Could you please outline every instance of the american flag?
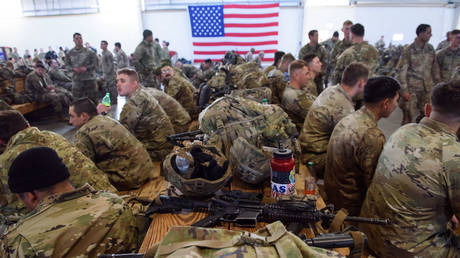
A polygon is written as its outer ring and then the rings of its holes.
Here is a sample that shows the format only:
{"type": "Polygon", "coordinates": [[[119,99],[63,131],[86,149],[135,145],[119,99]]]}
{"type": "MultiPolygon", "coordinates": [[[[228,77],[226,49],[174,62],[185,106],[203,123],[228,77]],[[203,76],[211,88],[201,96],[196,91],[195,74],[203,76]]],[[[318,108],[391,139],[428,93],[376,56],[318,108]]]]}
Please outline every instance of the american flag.
{"type": "Polygon", "coordinates": [[[220,61],[224,56],[226,51],[234,51],[242,56],[246,55],[252,47],[256,49],[254,57],[262,50],[264,54],[263,62],[272,62],[274,58],[274,54],[277,50],[278,42],[279,10],[279,3],[270,3],[266,4],[237,4],[188,6],[193,42],[193,54],[195,63],[203,62],[204,60],[209,58],[215,61],[220,61]]]}

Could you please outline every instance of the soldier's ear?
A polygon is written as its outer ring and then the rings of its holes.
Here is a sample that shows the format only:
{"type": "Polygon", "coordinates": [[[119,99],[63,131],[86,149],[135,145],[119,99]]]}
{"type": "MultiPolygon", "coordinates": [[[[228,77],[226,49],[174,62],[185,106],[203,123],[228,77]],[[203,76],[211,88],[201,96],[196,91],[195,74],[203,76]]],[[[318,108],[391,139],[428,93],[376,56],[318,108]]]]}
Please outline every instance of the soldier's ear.
{"type": "Polygon", "coordinates": [[[431,105],[432,104],[429,103],[425,104],[425,116],[428,117],[430,116],[432,109],[431,105]]]}

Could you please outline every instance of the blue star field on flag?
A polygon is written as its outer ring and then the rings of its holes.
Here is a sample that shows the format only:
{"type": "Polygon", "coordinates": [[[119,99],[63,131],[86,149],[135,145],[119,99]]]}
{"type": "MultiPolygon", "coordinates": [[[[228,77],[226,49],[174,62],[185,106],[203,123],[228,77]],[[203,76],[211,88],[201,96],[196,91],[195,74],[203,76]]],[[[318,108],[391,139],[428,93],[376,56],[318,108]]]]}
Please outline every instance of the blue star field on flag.
{"type": "Polygon", "coordinates": [[[192,32],[192,37],[221,37],[225,36],[224,25],[223,5],[208,5],[206,6],[189,6],[189,12],[191,24],[192,32]]]}

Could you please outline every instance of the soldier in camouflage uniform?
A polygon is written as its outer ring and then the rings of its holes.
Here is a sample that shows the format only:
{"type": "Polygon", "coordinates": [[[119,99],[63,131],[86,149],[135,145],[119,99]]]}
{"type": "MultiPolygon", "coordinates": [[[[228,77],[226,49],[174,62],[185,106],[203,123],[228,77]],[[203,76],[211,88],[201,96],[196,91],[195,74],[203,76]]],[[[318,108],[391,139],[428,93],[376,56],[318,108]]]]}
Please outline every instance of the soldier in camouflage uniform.
{"type": "Polygon", "coordinates": [[[314,80],[315,80],[316,86],[317,84],[318,93],[320,93],[324,87],[324,82],[323,78],[326,73],[327,64],[328,58],[328,53],[326,49],[321,45],[318,42],[318,31],[316,30],[311,30],[308,34],[310,42],[304,46],[303,46],[299,52],[299,59],[304,61],[304,57],[308,55],[309,54],[315,54],[320,60],[323,65],[322,68],[321,73],[316,76],[314,80]]]}
{"type": "Polygon", "coordinates": [[[451,38],[452,36],[451,31],[448,31],[446,34],[446,39],[440,42],[437,47],[436,50],[436,51],[441,50],[449,46],[450,46],[451,38]]]}
{"type": "Polygon", "coordinates": [[[28,75],[27,76],[25,82],[25,92],[28,97],[31,101],[35,101],[41,103],[47,103],[51,104],[61,120],[63,121],[67,121],[68,109],[69,105],[72,100],[72,95],[66,90],[62,88],[55,88],[44,67],[43,63],[40,61],[38,61],[35,66],[35,70],[28,75]]]}
{"type": "Polygon", "coordinates": [[[3,66],[3,64],[0,60],[0,99],[3,99],[6,103],[13,104],[22,104],[30,101],[28,99],[23,93],[16,92],[16,74],[14,70],[14,64],[10,61],[6,62],[6,66],[3,66]]]}
{"type": "Polygon", "coordinates": [[[238,89],[249,89],[263,87],[269,87],[269,82],[267,77],[260,68],[258,70],[246,73],[244,76],[237,81],[237,85],[238,89]]]}
{"type": "Polygon", "coordinates": [[[48,74],[54,85],[61,87],[67,90],[67,91],[71,91],[72,89],[72,80],[60,69],[56,60],[52,59],[50,63],[50,67],[48,71],[48,74]]]}
{"type": "Polygon", "coordinates": [[[431,27],[426,24],[420,24],[416,30],[417,37],[413,43],[404,49],[399,65],[399,71],[398,78],[402,87],[402,96],[404,101],[401,102],[401,107],[403,110],[403,119],[402,124],[413,122],[415,118],[418,122],[424,115],[424,105],[428,102],[430,93],[433,86],[440,81],[439,74],[439,67],[433,46],[427,42],[431,37],[431,27]]]}
{"type": "Polygon", "coordinates": [[[302,156],[301,160],[305,165],[309,162],[314,162],[315,168],[316,176],[321,178],[323,176],[326,157],[327,145],[328,145],[330,136],[335,126],[341,119],[354,111],[354,104],[352,100],[353,97],[363,92],[365,84],[367,80],[369,71],[365,65],[358,63],[352,63],[345,69],[342,84],[326,88],[316,99],[309,111],[305,120],[298,140],[300,144],[302,156]]]}
{"type": "Polygon", "coordinates": [[[362,204],[364,200],[367,189],[371,182],[377,163],[378,158],[385,142],[385,137],[383,133],[379,128],[377,122],[383,117],[388,117],[395,109],[398,105],[399,93],[400,86],[397,81],[389,77],[377,77],[369,79],[364,89],[364,106],[359,110],[345,117],[335,126],[328,144],[324,179],[325,185],[325,191],[329,201],[338,209],[346,208],[350,216],[359,216],[362,204]]]}
{"type": "Polygon", "coordinates": [[[336,82],[340,82],[343,72],[348,65],[354,62],[359,62],[364,64],[368,67],[371,77],[374,74],[379,56],[377,49],[363,40],[364,34],[364,28],[365,27],[358,23],[352,26],[351,29],[352,39],[353,45],[345,50],[338,58],[336,64],[334,77],[336,82]]]}
{"type": "Polygon", "coordinates": [[[196,89],[194,87],[191,82],[186,79],[182,77],[177,73],[175,73],[174,69],[167,65],[161,68],[161,76],[163,83],[165,86],[165,92],[171,96],[179,102],[187,111],[192,118],[196,118],[197,112],[197,107],[196,103],[194,99],[196,89]]]}
{"type": "Polygon", "coordinates": [[[279,68],[281,62],[281,58],[285,55],[285,52],[281,51],[276,51],[274,54],[274,63],[266,68],[265,67],[264,73],[266,76],[274,69],[279,68]]]}
{"type": "Polygon", "coordinates": [[[288,74],[288,70],[290,63],[296,60],[292,54],[288,53],[281,58],[280,66],[272,70],[268,75],[269,86],[272,92],[271,103],[274,104],[280,104],[284,90],[289,83],[288,74]]]}
{"type": "Polygon", "coordinates": [[[119,96],[126,96],[127,99],[120,115],[120,121],[137,139],[143,143],[153,162],[154,161],[162,161],[165,156],[170,152],[173,146],[167,140],[166,136],[174,134],[174,129],[168,117],[156,99],[152,96],[139,84],[137,72],[129,68],[125,68],[117,71],[117,84],[119,96]]]}
{"type": "Polygon", "coordinates": [[[174,128],[175,134],[189,131],[191,120],[191,118],[187,111],[183,108],[181,104],[171,96],[164,92],[154,88],[144,88],[148,93],[156,99],[169,118],[174,128]]]}
{"type": "Polygon", "coordinates": [[[103,74],[103,79],[105,83],[105,91],[106,93],[110,93],[110,96],[111,104],[117,104],[117,96],[118,96],[116,84],[116,78],[115,65],[114,61],[113,54],[107,49],[108,43],[107,41],[101,41],[102,57],[101,65],[103,74]]]}
{"type": "Polygon", "coordinates": [[[315,54],[309,54],[305,56],[303,60],[306,62],[310,71],[311,78],[309,80],[304,90],[308,91],[311,95],[317,96],[321,93],[322,89],[323,88],[318,88],[314,82],[314,78],[316,78],[321,72],[322,67],[323,65],[319,59],[315,54]]]}
{"type": "Polygon", "coordinates": [[[152,31],[148,30],[144,30],[143,34],[144,40],[137,46],[133,55],[132,63],[136,70],[139,75],[140,81],[141,84],[146,87],[151,87],[160,88],[156,81],[154,71],[155,66],[155,62],[153,48],[153,36],[152,31]]]}
{"type": "Polygon", "coordinates": [[[446,82],[452,78],[454,71],[456,67],[460,66],[460,30],[453,30],[451,33],[451,42],[449,46],[437,52],[436,57],[440,70],[440,77],[441,81],[446,82]]]}
{"type": "MultiPolygon", "coordinates": [[[[75,187],[80,187],[89,182],[96,190],[105,190],[115,192],[117,191],[110,183],[104,172],[98,169],[94,163],[63,137],[51,131],[41,131],[34,127],[30,127],[21,114],[16,111],[0,111],[0,141],[7,144],[5,151],[0,157],[0,185],[7,186],[7,179],[8,171],[14,159],[22,152],[33,147],[46,146],[54,149],[63,160],[70,172],[70,181],[75,187]]],[[[3,214],[13,214],[17,212],[21,213],[23,206],[18,202],[16,197],[7,189],[0,189],[0,206],[3,214]]]]}
{"type": "Polygon", "coordinates": [[[121,43],[119,42],[117,42],[113,45],[115,45],[114,52],[115,52],[117,67],[115,68],[119,69],[127,67],[129,63],[128,57],[125,52],[121,49],[121,43]]]}
{"type": "Polygon", "coordinates": [[[385,145],[379,159],[373,180],[367,192],[366,198],[361,211],[361,216],[369,217],[390,218],[391,224],[384,226],[365,225],[361,223],[361,230],[366,233],[369,240],[369,247],[379,257],[459,257],[460,251],[460,241],[454,235],[449,221],[460,217],[460,161],[459,157],[460,145],[455,134],[460,127],[460,80],[455,82],[441,83],[434,87],[431,93],[431,106],[427,106],[426,113],[427,117],[423,118],[419,124],[412,123],[400,128],[393,134],[385,145]]]}
{"type": "Polygon", "coordinates": [[[350,20],[346,20],[343,24],[341,31],[345,34],[343,40],[339,40],[335,45],[331,53],[330,59],[331,71],[331,77],[333,85],[339,84],[341,82],[336,80],[338,78],[334,78],[335,70],[336,65],[338,57],[348,48],[353,44],[351,38],[351,27],[353,24],[350,20]]]}
{"type": "Polygon", "coordinates": [[[302,60],[298,60],[291,63],[289,67],[290,83],[285,89],[282,96],[281,102],[281,106],[285,112],[289,115],[289,117],[296,126],[296,127],[299,132],[302,128],[305,119],[312,104],[316,98],[316,97],[305,90],[307,83],[311,78],[310,71],[306,63],[302,60]]]}
{"type": "Polygon", "coordinates": [[[111,183],[120,191],[138,188],[153,176],[154,169],[152,161],[143,144],[138,140],[122,125],[117,121],[107,116],[98,115],[96,107],[88,98],[78,100],[71,105],[69,112],[70,116],[70,123],[74,125],[78,130],[75,136],[75,146],[80,149],[82,153],[95,162],[98,168],[106,173],[111,183]]]}
{"type": "Polygon", "coordinates": [[[96,79],[96,70],[98,66],[98,59],[95,53],[90,49],[83,47],[83,41],[82,37],[80,33],[74,33],[73,38],[75,45],[66,55],[65,59],[66,69],[73,73],[72,79],[73,83],[72,90],[73,97],[77,99],[83,97],[88,97],[96,103],[97,103],[98,99],[98,93],[96,79]]]}
{"type": "Polygon", "coordinates": [[[109,253],[127,253],[137,251],[138,234],[134,217],[130,208],[120,197],[112,193],[101,191],[96,191],[88,184],[76,189],[70,183],[68,169],[54,150],[46,147],[38,147],[23,152],[14,161],[9,172],[8,185],[12,192],[17,193],[30,212],[15,225],[10,228],[0,239],[1,253],[9,257],[95,257],[100,254],[109,253]]]}
{"type": "Polygon", "coordinates": [[[214,66],[211,59],[206,59],[200,66],[200,70],[197,75],[198,81],[199,81],[198,85],[198,87],[201,83],[206,82],[213,77],[216,73],[214,66]]]}

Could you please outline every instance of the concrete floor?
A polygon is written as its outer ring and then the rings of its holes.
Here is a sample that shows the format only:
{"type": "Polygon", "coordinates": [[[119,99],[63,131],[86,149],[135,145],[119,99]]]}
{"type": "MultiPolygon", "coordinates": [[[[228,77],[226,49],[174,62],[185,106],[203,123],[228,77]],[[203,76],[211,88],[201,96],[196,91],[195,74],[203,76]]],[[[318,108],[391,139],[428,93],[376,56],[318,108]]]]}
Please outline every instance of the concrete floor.
{"type": "MultiPolygon", "coordinates": [[[[69,140],[73,142],[76,130],[73,126],[62,122],[58,122],[56,116],[51,108],[46,108],[27,115],[26,116],[32,126],[36,126],[41,130],[48,130],[53,131],[63,136],[69,140]]],[[[402,111],[398,107],[392,114],[389,118],[383,118],[378,122],[379,126],[384,133],[387,140],[393,132],[400,127],[400,124],[402,120],[402,111]]],[[[110,113],[111,117],[113,117],[118,120],[121,112],[122,108],[126,101],[125,97],[118,96],[118,105],[113,105],[110,113]]]]}

